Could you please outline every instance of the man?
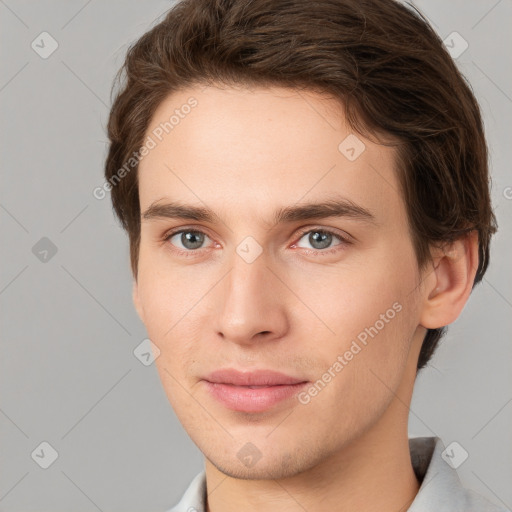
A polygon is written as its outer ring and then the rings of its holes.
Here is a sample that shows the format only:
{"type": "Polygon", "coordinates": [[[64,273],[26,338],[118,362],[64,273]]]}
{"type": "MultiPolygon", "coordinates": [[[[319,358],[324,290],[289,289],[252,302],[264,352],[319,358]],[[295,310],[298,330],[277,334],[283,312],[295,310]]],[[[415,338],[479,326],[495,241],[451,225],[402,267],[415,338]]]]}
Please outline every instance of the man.
{"type": "Polygon", "coordinates": [[[481,280],[488,266],[490,237],[497,230],[488,190],[487,152],[478,104],[438,37],[419,15],[392,0],[253,1],[221,0],[183,0],[129,50],[124,68],[128,76],[114,103],[108,125],[110,145],[105,174],[116,214],[129,234],[134,304],[152,342],[156,366],[169,400],[184,428],[205,456],[205,471],[197,476],[173,511],[397,511],[500,510],[482,497],[462,487],[439,438],[408,439],[408,409],[417,372],[427,364],[447,326],[458,318],[475,284],[481,280]]]}

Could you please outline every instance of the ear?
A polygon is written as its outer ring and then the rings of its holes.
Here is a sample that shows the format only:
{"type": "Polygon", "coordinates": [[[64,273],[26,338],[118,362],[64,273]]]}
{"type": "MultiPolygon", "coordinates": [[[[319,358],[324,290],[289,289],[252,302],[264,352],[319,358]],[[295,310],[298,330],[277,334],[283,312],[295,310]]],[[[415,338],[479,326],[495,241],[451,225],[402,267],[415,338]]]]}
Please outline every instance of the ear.
{"type": "Polygon", "coordinates": [[[478,232],[474,230],[463,237],[445,246],[434,258],[434,267],[427,270],[426,283],[422,311],[419,324],[429,329],[433,329],[448,325],[456,320],[462,311],[470,295],[478,266],[478,232]]]}
{"type": "Polygon", "coordinates": [[[133,281],[132,298],[133,302],[136,310],[140,319],[144,324],[144,313],[143,308],[141,304],[139,295],[138,290],[138,284],[136,280],[133,281]]]}

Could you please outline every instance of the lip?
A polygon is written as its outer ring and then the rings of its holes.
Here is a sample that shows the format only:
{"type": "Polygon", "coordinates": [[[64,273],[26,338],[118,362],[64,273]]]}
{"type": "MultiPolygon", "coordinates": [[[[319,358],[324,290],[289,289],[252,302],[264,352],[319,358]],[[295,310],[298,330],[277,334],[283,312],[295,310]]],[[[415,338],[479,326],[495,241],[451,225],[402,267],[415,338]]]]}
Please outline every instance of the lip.
{"type": "Polygon", "coordinates": [[[212,383],[230,384],[237,386],[265,386],[288,385],[298,384],[305,381],[304,379],[296,378],[271,370],[259,370],[248,372],[244,372],[233,369],[221,369],[211,373],[203,379],[212,383]]]}
{"type": "Polygon", "coordinates": [[[229,409],[242,412],[262,412],[272,407],[278,403],[291,398],[299,392],[309,382],[302,379],[293,377],[270,370],[261,370],[250,372],[242,372],[232,369],[216,370],[203,379],[211,395],[229,409]],[[254,388],[248,386],[259,386],[254,388]]]}

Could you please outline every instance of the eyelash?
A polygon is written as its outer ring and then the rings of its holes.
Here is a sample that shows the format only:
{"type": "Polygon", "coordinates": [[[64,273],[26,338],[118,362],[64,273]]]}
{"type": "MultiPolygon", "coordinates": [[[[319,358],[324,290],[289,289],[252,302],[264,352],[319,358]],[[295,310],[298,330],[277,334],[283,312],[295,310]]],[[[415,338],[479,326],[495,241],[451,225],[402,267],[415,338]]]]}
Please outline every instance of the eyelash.
{"type": "Polygon", "coordinates": [[[298,248],[300,249],[308,254],[323,255],[327,255],[337,253],[342,250],[344,246],[352,244],[352,243],[348,238],[341,235],[337,232],[329,229],[321,228],[305,228],[299,231],[297,241],[298,241],[306,234],[313,232],[317,232],[331,235],[336,238],[340,241],[340,243],[330,248],[324,249],[312,249],[298,248]]]}
{"type": "MultiPolygon", "coordinates": [[[[353,242],[334,231],[323,228],[304,228],[303,230],[299,231],[297,241],[298,241],[306,234],[313,232],[318,232],[331,235],[334,237],[339,239],[340,243],[331,248],[325,249],[310,249],[298,248],[300,249],[308,254],[312,253],[316,255],[320,254],[325,255],[336,253],[341,250],[343,246],[352,244],[353,242]]],[[[208,237],[207,233],[199,229],[191,228],[180,228],[166,233],[163,237],[163,242],[169,242],[172,237],[179,233],[190,232],[202,234],[208,237]]],[[[203,248],[188,250],[184,250],[174,247],[171,251],[179,256],[192,257],[196,256],[203,248]]]]}

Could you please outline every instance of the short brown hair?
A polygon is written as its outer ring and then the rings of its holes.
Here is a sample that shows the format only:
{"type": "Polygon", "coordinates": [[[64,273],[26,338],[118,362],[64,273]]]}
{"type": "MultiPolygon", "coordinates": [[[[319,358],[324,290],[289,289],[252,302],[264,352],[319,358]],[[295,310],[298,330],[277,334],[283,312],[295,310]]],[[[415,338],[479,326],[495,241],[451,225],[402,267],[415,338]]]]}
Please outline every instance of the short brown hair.
{"type": "MultiPolygon", "coordinates": [[[[479,263],[473,286],[481,280],[489,263],[490,238],[497,229],[489,192],[488,154],[479,106],[466,80],[458,70],[440,38],[414,6],[407,7],[393,0],[182,0],[169,11],[164,18],[129,48],[125,61],[116,78],[125,73],[125,79],[113,102],[108,123],[109,150],[105,167],[105,178],[111,185],[111,197],[114,211],[129,236],[132,273],[136,280],[141,226],[137,176],[137,165],[121,179],[116,174],[141,146],[156,108],[171,93],[190,86],[214,84],[257,86],[278,86],[326,93],[339,100],[351,128],[364,136],[387,134],[397,142],[397,170],[406,206],[409,226],[419,269],[424,269],[431,260],[430,245],[456,240],[474,229],[479,233],[479,263]]],[[[427,364],[446,328],[427,330],[417,365],[418,370],[427,364]]]]}

